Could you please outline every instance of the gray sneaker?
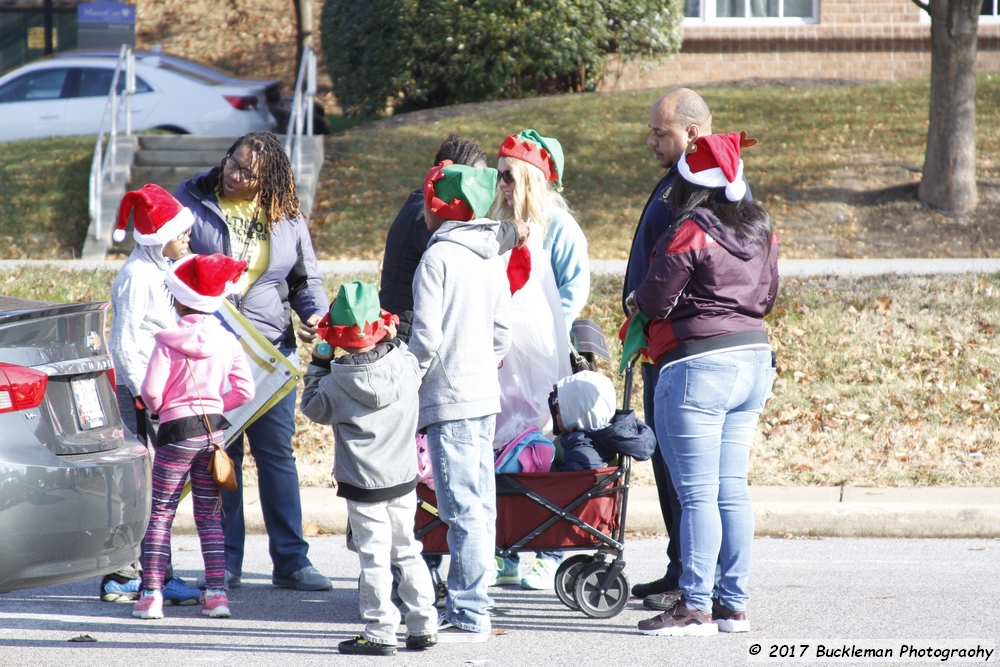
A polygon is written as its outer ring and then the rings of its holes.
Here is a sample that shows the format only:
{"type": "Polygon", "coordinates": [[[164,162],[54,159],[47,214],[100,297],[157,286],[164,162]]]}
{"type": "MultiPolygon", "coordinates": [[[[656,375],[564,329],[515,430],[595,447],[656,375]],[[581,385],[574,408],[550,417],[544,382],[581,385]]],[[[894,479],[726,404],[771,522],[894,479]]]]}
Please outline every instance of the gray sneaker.
{"type": "MultiPolygon", "coordinates": [[[[226,569],[225,574],[225,584],[228,589],[236,589],[241,587],[241,575],[233,573],[226,569]]],[[[203,590],[206,588],[206,580],[203,572],[196,580],[196,588],[203,590]]]]}
{"type": "Polygon", "coordinates": [[[290,574],[286,575],[275,573],[272,576],[272,583],[274,586],[294,589],[304,591],[311,591],[332,590],[332,583],[330,579],[324,576],[312,565],[308,565],[290,574]]]}

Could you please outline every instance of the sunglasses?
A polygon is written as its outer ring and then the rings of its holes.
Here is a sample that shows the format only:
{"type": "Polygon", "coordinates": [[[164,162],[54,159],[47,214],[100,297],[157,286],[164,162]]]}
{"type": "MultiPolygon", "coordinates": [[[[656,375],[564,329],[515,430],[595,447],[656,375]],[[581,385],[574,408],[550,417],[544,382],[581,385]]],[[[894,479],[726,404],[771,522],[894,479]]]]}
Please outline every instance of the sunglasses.
{"type": "Polygon", "coordinates": [[[506,184],[510,185],[515,182],[515,177],[510,169],[506,169],[506,170],[499,172],[499,176],[506,184]]]}

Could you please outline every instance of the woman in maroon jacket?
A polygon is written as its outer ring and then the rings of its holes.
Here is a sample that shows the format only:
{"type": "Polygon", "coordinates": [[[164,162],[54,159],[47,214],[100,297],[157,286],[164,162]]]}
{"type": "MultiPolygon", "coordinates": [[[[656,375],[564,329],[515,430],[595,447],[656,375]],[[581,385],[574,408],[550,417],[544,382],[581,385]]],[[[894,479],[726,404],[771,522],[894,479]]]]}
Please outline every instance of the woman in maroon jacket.
{"type": "Polygon", "coordinates": [[[646,281],[628,297],[629,307],[649,320],[646,330],[650,357],[661,368],[655,395],[657,437],[681,502],[681,587],[683,595],[674,607],[638,625],[641,632],[655,635],[703,635],[750,630],[746,615],[747,588],[753,533],[753,516],[747,481],[750,448],[760,413],[771,390],[776,366],[762,319],[773,308],[778,286],[778,242],[765,209],[747,199],[740,149],[757,143],[742,134],[700,136],[678,164],[679,177],[671,194],[675,223],[656,241],[646,281]],[[722,568],[714,600],[717,562],[722,568]]]}

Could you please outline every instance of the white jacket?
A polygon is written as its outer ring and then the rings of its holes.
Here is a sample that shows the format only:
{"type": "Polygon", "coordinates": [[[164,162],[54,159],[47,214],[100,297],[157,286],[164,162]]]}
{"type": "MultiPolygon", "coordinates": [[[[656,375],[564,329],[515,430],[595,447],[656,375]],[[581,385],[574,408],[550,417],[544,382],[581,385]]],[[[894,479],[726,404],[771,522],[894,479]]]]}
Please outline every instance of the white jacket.
{"type": "Polygon", "coordinates": [[[155,334],[168,327],[176,326],[176,318],[164,280],[171,262],[162,254],[163,246],[137,244],[113,282],[111,292],[111,303],[114,314],[110,334],[110,349],[115,364],[117,383],[125,385],[135,398],[140,396],[140,390],[155,342],[155,334]]]}

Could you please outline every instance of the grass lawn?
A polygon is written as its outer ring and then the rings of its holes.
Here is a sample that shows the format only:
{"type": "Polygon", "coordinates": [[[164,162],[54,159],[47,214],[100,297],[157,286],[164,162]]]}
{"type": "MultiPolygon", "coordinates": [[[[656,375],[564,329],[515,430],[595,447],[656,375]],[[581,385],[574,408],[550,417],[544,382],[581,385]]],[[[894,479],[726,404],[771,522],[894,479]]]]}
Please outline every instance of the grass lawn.
{"type": "MultiPolygon", "coordinates": [[[[440,142],[452,129],[482,145],[495,165],[495,151],[505,136],[528,126],[562,141],[567,157],[564,193],[589,238],[591,256],[601,259],[626,259],[635,224],[648,194],[662,172],[645,146],[647,112],[660,90],[617,93],[572,95],[419,112],[357,127],[355,120],[332,114],[327,116],[334,129],[347,131],[327,138],[327,155],[311,223],[316,249],[322,259],[377,259],[383,249],[385,233],[406,196],[420,185],[440,142]]],[[[706,88],[700,91],[713,109],[715,131],[746,130],[763,143],[745,152],[745,163],[755,197],[762,201],[775,219],[784,257],[817,255],[808,237],[814,232],[858,237],[845,256],[858,255],[866,236],[848,214],[841,222],[822,221],[802,209],[802,204],[828,201],[844,195],[840,180],[845,169],[863,182],[883,165],[922,166],[928,109],[929,82],[924,78],[889,84],[811,87],[706,88]]],[[[75,137],[0,144],[0,258],[78,257],[87,227],[87,182],[94,138],[75,137]]],[[[978,167],[980,180],[1000,180],[1000,126],[994,120],[1000,108],[1000,74],[980,74],[978,81],[978,167]]]]}
{"type": "MultiPolygon", "coordinates": [[[[760,485],[914,486],[919,485],[1000,486],[1000,390],[996,382],[1000,369],[1000,275],[970,275],[926,278],[911,277],[783,279],[776,310],[765,320],[780,363],[773,396],[763,415],[751,461],[751,482],[760,485]]],[[[0,273],[2,293],[33,299],[64,301],[108,299],[113,272],[54,271],[33,268],[0,273]]],[[[333,461],[332,433],[297,414],[296,449],[304,485],[328,485],[333,461]]],[[[601,324],[614,355],[621,354],[615,335],[621,322],[619,277],[596,276],[590,302],[582,315],[601,324]]],[[[375,281],[375,276],[327,276],[324,287],[332,294],[343,280],[375,281]]],[[[622,392],[617,358],[602,367],[622,392]]],[[[647,464],[637,466],[637,483],[653,483],[647,464]]],[[[632,404],[641,412],[641,391],[637,381],[632,404]]],[[[299,356],[304,368],[310,357],[303,347],[299,356]]],[[[248,482],[254,483],[253,468],[247,467],[248,482]]]]}
{"type": "MultiPolygon", "coordinates": [[[[453,129],[484,147],[494,165],[496,149],[506,135],[528,126],[562,141],[567,157],[564,193],[589,239],[591,256],[602,259],[626,259],[637,218],[652,187],[662,173],[645,144],[648,111],[660,90],[621,93],[560,96],[499,105],[452,117],[413,116],[424,120],[367,131],[365,126],[328,139],[326,161],[311,224],[318,253],[325,258],[377,258],[382,250],[386,231],[408,193],[419,187],[441,140],[453,129]]],[[[785,257],[803,256],[797,237],[785,224],[796,205],[804,199],[824,200],[834,196],[836,173],[854,164],[877,165],[888,163],[922,166],[928,111],[929,81],[923,78],[890,84],[813,87],[708,88],[700,91],[714,112],[714,131],[746,130],[762,144],[745,152],[746,169],[755,195],[774,216],[785,257]]],[[[1000,174],[1000,126],[994,121],[1000,106],[1000,75],[983,74],[978,78],[977,135],[979,179],[995,181],[1000,174]]]]}
{"type": "Polygon", "coordinates": [[[0,143],[0,259],[25,258],[79,258],[89,224],[88,203],[89,174],[96,136],[82,136],[0,143]]]}

